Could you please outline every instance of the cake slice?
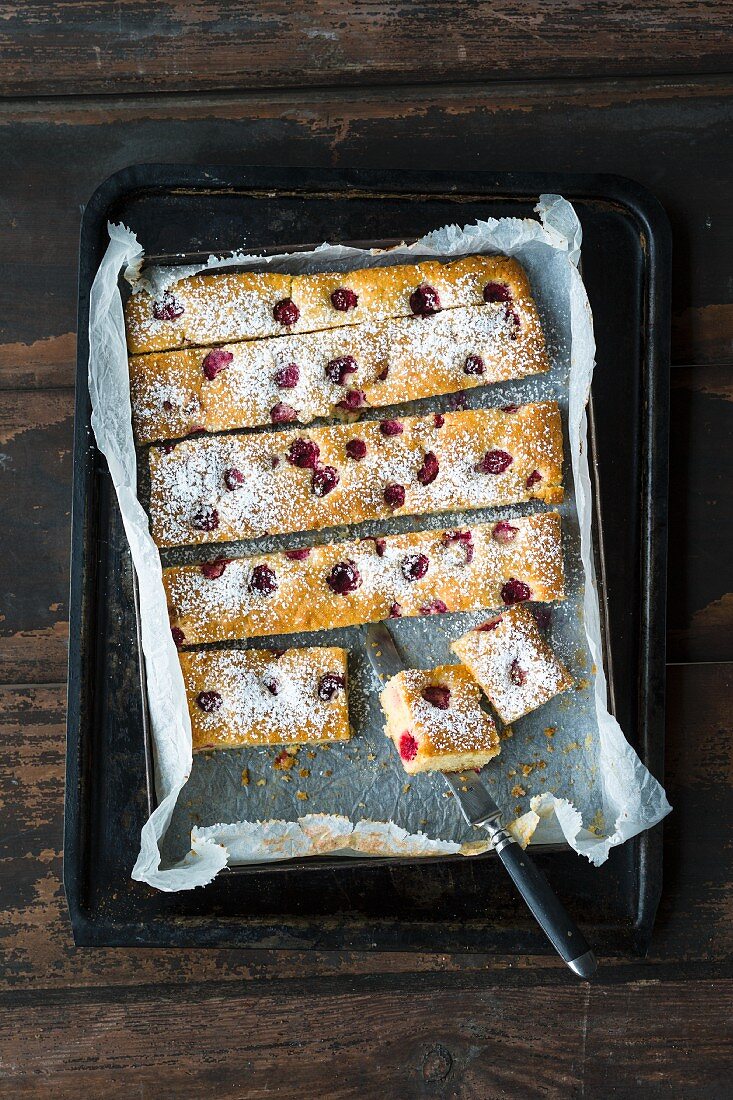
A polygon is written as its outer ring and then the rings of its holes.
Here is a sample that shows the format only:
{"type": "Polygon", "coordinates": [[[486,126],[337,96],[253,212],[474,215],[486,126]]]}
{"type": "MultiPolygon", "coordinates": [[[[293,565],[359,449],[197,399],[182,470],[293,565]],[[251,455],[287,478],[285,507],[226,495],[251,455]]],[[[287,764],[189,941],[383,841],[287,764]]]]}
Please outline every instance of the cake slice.
{"type": "Polygon", "coordinates": [[[358,325],[364,322],[404,317],[430,317],[441,311],[462,306],[500,303],[510,316],[516,315],[516,328],[539,326],[528,280],[518,261],[502,256],[470,256],[444,264],[434,261],[408,265],[372,267],[344,273],[317,273],[295,276],[271,272],[221,272],[189,276],[178,280],[156,299],[144,291],[132,295],[125,308],[128,349],[132,355],[192,346],[202,346],[358,325]]]}
{"type": "Polygon", "coordinates": [[[265,535],[312,530],[398,515],[421,514],[501,505],[534,499],[555,502],[562,500],[562,430],[557,402],[546,402],[503,409],[492,408],[336,425],[317,429],[200,437],[150,451],[150,509],[153,537],[160,546],[224,542],[265,535]]]}
{"type": "Polygon", "coordinates": [[[532,612],[525,606],[514,606],[493,617],[452,644],[451,648],[482,688],[504,723],[510,723],[542,705],[558,694],[571,688],[573,680],[540,633],[532,612]]]}
{"type": "Polygon", "coordinates": [[[344,649],[330,647],[285,650],[204,650],[179,654],[186,690],[192,728],[194,752],[246,746],[309,743],[349,740],[351,734],[348,717],[347,682],[347,655],[344,649]]]}
{"type": "Polygon", "coordinates": [[[179,646],[233,639],[327,629],[368,623],[390,618],[508,606],[525,600],[552,601],[564,599],[560,516],[556,513],[542,513],[456,530],[431,530],[294,549],[288,551],[166,568],[162,573],[174,636],[179,646]]]}
{"type": "Polygon", "coordinates": [[[499,738],[493,721],[480,707],[480,692],[470,673],[460,665],[449,665],[430,670],[404,670],[389,680],[380,697],[386,720],[385,732],[398,750],[404,770],[410,774],[428,771],[459,771],[471,768],[480,768],[500,752],[499,738]]]}

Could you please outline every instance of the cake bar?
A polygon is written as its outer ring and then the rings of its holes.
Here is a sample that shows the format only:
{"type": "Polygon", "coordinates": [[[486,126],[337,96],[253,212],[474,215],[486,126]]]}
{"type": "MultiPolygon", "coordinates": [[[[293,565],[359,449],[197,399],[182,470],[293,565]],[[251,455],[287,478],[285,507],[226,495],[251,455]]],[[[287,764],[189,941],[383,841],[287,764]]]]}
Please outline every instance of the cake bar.
{"type": "Polygon", "coordinates": [[[308,430],[238,434],[196,438],[150,451],[151,490],[150,504],[153,538],[161,546],[231,541],[265,535],[311,530],[391,516],[485,507],[539,499],[551,504],[562,499],[562,436],[560,416],[556,402],[511,406],[512,411],[484,409],[339,425],[308,430]]]}
{"type": "Polygon", "coordinates": [[[468,671],[460,665],[447,665],[431,670],[406,669],[390,679],[380,695],[382,706],[386,716],[385,732],[397,748],[404,770],[410,774],[428,771],[457,771],[482,767],[501,752],[499,738],[493,721],[480,707],[480,690],[468,671]]]}
{"type": "Polygon", "coordinates": [[[500,301],[513,313],[515,301],[527,312],[533,299],[525,272],[515,260],[502,256],[470,256],[445,264],[433,260],[413,265],[374,267],[343,273],[317,273],[297,276],[268,272],[263,274],[222,272],[194,275],[178,280],[157,299],[143,291],[132,295],[125,308],[128,349],[132,355],[192,346],[202,346],[358,325],[364,322],[411,316],[427,317],[445,309],[500,301]]]}
{"type": "Polygon", "coordinates": [[[470,671],[493,705],[503,722],[510,723],[542,705],[555,696],[572,686],[572,679],[539,632],[534,616],[526,606],[514,606],[493,617],[452,644],[452,650],[470,671]]]}
{"type": "Polygon", "coordinates": [[[338,648],[307,648],[282,651],[264,650],[204,650],[179,654],[185,685],[192,728],[194,752],[245,746],[308,743],[349,740],[351,734],[348,717],[346,650],[338,648]]]}
{"type": "Polygon", "coordinates": [[[531,299],[515,300],[511,311],[502,301],[447,310],[422,319],[410,318],[374,322],[314,333],[130,357],[131,396],[135,431],[138,444],[182,437],[201,430],[213,432],[293,421],[306,423],[317,417],[338,415],[339,410],[383,406],[525,376],[550,369],[542,332],[531,299]]]}
{"type": "Polygon", "coordinates": [[[174,638],[179,646],[267,635],[277,635],[363,624],[396,617],[509,606],[524,600],[551,601],[564,599],[560,516],[549,512],[457,530],[433,530],[359,540],[165,569],[163,575],[174,638]]]}

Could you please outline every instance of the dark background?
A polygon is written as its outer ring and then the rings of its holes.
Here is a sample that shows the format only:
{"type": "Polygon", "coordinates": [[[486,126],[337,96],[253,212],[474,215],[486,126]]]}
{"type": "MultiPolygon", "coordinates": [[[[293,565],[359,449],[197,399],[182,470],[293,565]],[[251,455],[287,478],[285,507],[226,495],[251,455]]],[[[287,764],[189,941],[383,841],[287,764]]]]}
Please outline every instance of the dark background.
{"type": "Polygon", "coordinates": [[[0,978],[0,1095],[11,1097],[397,1097],[726,1097],[730,1096],[733,915],[731,817],[733,813],[731,409],[733,368],[731,7],[730,3],[521,2],[224,3],[211,0],[5,3],[0,14],[0,528],[0,933],[4,961],[0,978]],[[654,192],[668,211],[674,236],[666,787],[675,809],[665,826],[665,889],[649,958],[606,958],[594,984],[577,983],[553,957],[275,950],[243,951],[74,950],[61,886],[68,556],[79,211],[101,180],[121,167],[143,162],[611,172],[632,177],[654,192]]]}

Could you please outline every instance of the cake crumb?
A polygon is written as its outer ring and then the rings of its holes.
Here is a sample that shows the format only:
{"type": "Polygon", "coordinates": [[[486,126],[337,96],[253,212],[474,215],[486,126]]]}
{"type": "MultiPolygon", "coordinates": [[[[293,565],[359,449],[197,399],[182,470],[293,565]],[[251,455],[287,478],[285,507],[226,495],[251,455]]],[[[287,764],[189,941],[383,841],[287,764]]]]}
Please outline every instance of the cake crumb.
{"type": "Polygon", "coordinates": [[[515,777],[517,773],[516,769],[512,768],[507,771],[507,776],[510,778],[515,777]]]}
{"type": "Polygon", "coordinates": [[[331,769],[325,769],[322,774],[326,777],[331,777],[333,774],[333,770],[331,769]]]}
{"type": "Polygon", "coordinates": [[[367,756],[367,760],[371,762],[375,760],[376,758],[375,754],[373,753],[368,753],[367,756]]]}
{"type": "Polygon", "coordinates": [[[285,749],[276,756],[273,762],[273,767],[277,770],[288,770],[292,768],[296,762],[295,757],[285,749]]]}
{"type": "Polygon", "coordinates": [[[266,785],[266,779],[262,778],[258,779],[256,785],[260,787],[261,787],[266,785]]]}
{"type": "Polygon", "coordinates": [[[299,776],[302,778],[306,778],[310,776],[311,772],[309,768],[304,767],[299,770],[299,776]]]}
{"type": "Polygon", "coordinates": [[[571,751],[579,749],[581,747],[577,741],[573,741],[563,748],[562,752],[566,755],[571,751]]]}
{"type": "Polygon", "coordinates": [[[516,783],[510,792],[512,797],[517,798],[523,797],[526,795],[526,791],[523,787],[516,783]]]}
{"type": "Polygon", "coordinates": [[[544,731],[546,737],[551,738],[555,736],[556,731],[556,727],[552,726],[547,726],[544,731]]]}
{"type": "Polygon", "coordinates": [[[299,790],[296,793],[297,798],[302,801],[308,800],[309,797],[307,793],[299,790]]]}
{"type": "Polygon", "coordinates": [[[506,726],[499,735],[502,740],[506,740],[510,739],[514,736],[514,732],[512,726],[506,726]]]}
{"type": "Polygon", "coordinates": [[[249,769],[246,767],[242,769],[241,776],[241,786],[245,787],[249,786],[250,782],[250,776],[249,769]]]}
{"type": "Polygon", "coordinates": [[[402,791],[405,794],[407,794],[411,788],[411,784],[406,782],[403,786],[402,791]]]}

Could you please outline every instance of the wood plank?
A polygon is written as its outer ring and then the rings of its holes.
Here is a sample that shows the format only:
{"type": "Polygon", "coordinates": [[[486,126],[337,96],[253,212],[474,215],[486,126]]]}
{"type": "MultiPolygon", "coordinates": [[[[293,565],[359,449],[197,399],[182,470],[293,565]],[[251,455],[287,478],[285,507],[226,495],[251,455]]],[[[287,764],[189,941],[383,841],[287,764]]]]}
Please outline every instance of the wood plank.
{"type": "Polygon", "coordinates": [[[461,989],[449,978],[435,982],[364,989],[359,981],[331,982],[325,991],[297,981],[290,992],[259,987],[204,993],[189,991],[182,1005],[180,998],[151,993],[146,998],[95,998],[13,1004],[0,1018],[1,1095],[67,1098],[151,1095],[162,1090],[167,1100],[188,1100],[192,1095],[265,1100],[273,1095],[301,1100],[327,1096],[329,1100],[409,1100],[414,1097],[519,1097],[530,1094],[553,1100],[612,1096],[624,1100],[667,1095],[719,1100],[729,1094],[732,981],[639,981],[613,986],[568,982],[553,988],[505,988],[483,979],[478,987],[461,989]]]}
{"type": "MultiPolygon", "coordinates": [[[[61,885],[65,693],[62,685],[0,689],[0,781],[4,819],[14,825],[0,837],[0,991],[152,985],[158,989],[211,982],[309,981],[346,975],[453,974],[454,978],[493,974],[496,981],[526,983],[530,979],[565,986],[564,968],[553,956],[521,959],[479,954],[331,952],[196,950],[74,949],[61,885]]],[[[670,666],[669,679],[667,788],[675,811],[665,824],[666,850],[665,888],[658,926],[646,965],[627,959],[603,959],[603,977],[614,982],[644,975],[655,961],[657,978],[672,963],[676,978],[691,964],[711,963],[718,975],[733,951],[733,851],[724,844],[720,823],[733,814],[733,774],[729,766],[733,745],[733,721],[728,703],[733,679],[733,665],[670,666]]]]}
{"type": "Polygon", "coordinates": [[[731,63],[730,24],[733,10],[728,2],[653,0],[632,7],[622,0],[608,0],[601,6],[582,0],[519,0],[509,8],[473,4],[468,0],[436,0],[428,5],[378,0],[366,5],[321,1],[294,5],[271,0],[254,8],[217,0],[193,5],[185,0],[111,3],[83,0],[70,6],[59,0],[17,0],[5,5],[0,46],[4,59],[0,95],[30,95],[210,90],[420,81],[523,79],[543,77],[692,73],[726,71],[731,63]]]}
{"type": "Polygon", "coordinates": [[[5,276],[0,286],[0,385],[72,383],[73,373],[70,333],[75,331],[79,211],[101,180],[118,169],[139,162],[296,165],[303,164],[504,170],[614,172],[633,177],[654,191],[670,214],[675,240],[673,268],[674,362],[689,364],[724,362],[731,354],[733,292],[728,275],[733,232],[727,204],[733,109],[733,78],[703,77],[696,79],[571,82],[564,81],[453,87],[256,93],[236,96],[137,98],[1,104],[0,141],[14,153],[0,162],[0,185],[8,214],[0,228],[0,256],[5,276]]]}

